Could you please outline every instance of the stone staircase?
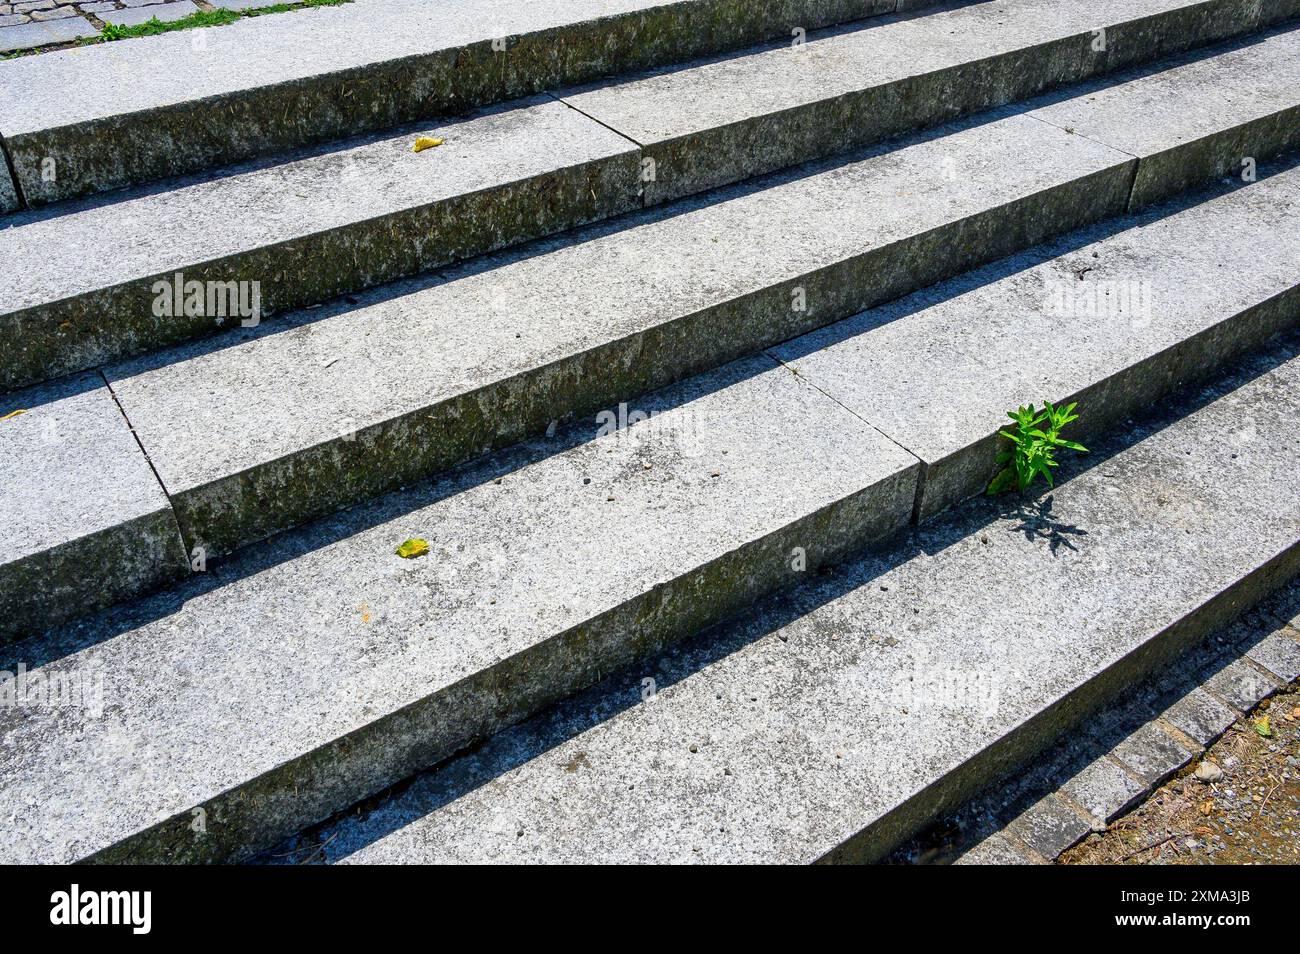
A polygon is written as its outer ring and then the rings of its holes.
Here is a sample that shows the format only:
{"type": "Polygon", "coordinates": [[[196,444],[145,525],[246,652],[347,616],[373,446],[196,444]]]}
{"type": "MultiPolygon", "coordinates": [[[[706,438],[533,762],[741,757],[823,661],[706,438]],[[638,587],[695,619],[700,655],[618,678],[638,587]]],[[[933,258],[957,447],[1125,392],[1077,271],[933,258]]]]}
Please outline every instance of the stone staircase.
{"type": "Polygon", "coordinates": [[[394,3],[205,30],[222,55],[197,58],[184,32],[0,62],[0,118],[12,211],[0,218],[0,671],[47,688],[45,699],[0,708],[0,861],[248,860],[313,827],[331,861],[874,861],[963,799],[1016,773],[1063,732],[1300,572],[1300,3],[1289,0],[992,0],[962,4],[726,0],[394,3]],[[1063,466],[1055,490],[984,499],[1008,408],[1044,400],[1080,402],[1069,435],[1093,449],[1063,466]],[[429,553],[407,561],[393,552],[407,538],[427,539],[429,553]],[[54,685],[99,701],[54,705],[54,685]]]}

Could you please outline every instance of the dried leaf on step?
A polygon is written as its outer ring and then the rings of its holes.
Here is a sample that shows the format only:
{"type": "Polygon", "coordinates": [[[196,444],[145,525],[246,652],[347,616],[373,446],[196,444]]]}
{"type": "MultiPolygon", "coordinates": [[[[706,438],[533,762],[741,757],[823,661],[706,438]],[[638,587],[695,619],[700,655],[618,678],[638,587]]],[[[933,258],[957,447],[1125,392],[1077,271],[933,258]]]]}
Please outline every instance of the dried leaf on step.
{"type": "Polygon", "coordinates": [[[11,419],[26,413],[26,409],[18,409],[6,414],[0,416],[0,421],[11,419]]]}
{"type": "Polygon", "coordinates": [[[443,139],[429,136],[421,136],[416,139],[412,151],[418,153],[424,150],[442,145],[444,141],[443,139]]]}
{"type": "Polygon", "coordinates": [[[396,554],[405,559],[410,559],[426,555],[429,551],[429,546],[426,540],[419,538],[410,538],[397,547],[396,554]]]}

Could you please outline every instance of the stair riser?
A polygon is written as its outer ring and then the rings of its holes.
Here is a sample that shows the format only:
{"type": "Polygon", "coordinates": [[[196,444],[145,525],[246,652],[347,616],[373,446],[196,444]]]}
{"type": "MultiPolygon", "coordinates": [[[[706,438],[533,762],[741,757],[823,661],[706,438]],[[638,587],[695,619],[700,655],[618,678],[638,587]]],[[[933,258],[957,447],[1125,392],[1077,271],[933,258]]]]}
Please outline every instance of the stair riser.
{"type": "Polygon", "coordinates": [[[1140,162],[1130,202],[1131,210],[1137,211],[1199,184],[1226,175],[1240,178],[1245,170],[1243,159],[1250,158],[1257,162],[1300,148],[1300,107],[1294,107],[1243,125],[1232,131],[1207,137],[1194,143],[1143,158],[1140,162]]]}
{"type": "Polygon", "coordinates": [[[172,514],[161,511],[70,542],[17,562],[0,565],[0,645],[15,641],[179,579],[187,573],[188,564],[172,514]]]}
{"type": "Polygon", "coordinates": [[[309,519],[442,470],[466,458],[546,428],[548,422],[607,407],[777,343],[1079,227],[1121,213],[1126,203],[1134,164],[1126,163],[885,247],[516,378],[511,381],[349,435],[342,423],[338,439],[190,491],[172,491],[172,500],[189,547],[202,546],[209,556],[223,554],[309,519]],[[791,309],[792,290],[803,286],[809,307],[802,313],[791,309]]]}
{"type": "MultiPolygon", "coordinates": [[[[284,309],[307,306],[409,275],[632,210],[641,203],[636,193],[640,164],[632,152],[485,191],[324,232],[304,239],[266,246],[229,258],[183,269],[183,282],[258,282],[260,319],[284,309]]],[[[0,316],[0,334],[21,345],[0,364],[0,391],[236,327],[241,319],[154,314],[159,281],[171,290],[177,273],[167,272],[77,297],[0,316]]]]}
{"type": "Polygon", "coordinates": [[[1100,711],[1132,685],[1157,672],[1277,590],[1300,575],[1300,544],[1295,544],[1205,602],[1201,606],[1016,729],[866,829],[857,833],[818,860],[822,863],[873,863],[881,860],[904,841],[975,796],[985,788],[1029,767],[1036,757],[1064,735],[1100,711]]]}
{"type": "MultiPolygon", "coordinates": [[[[1101,439],[1125,419],[1141,415],[1169,395],[1213,377],[1226,364],[1259,347],[1274,336],[1300,327],[1300,285],[1178,343],[1174,346],[1073,394],[1059,396],[1058,404],[1077,402],[1087,411],[1071,427],[1075,439],[1086,445],[1101,439]]],[[[917,520],[926,521],[960,501],[982,494],[997,472],[996,455],[1009,444],[991,431],[987,438],[926,468],[925,478],[917,502],[917,520]]]]}
{"type": "MultiPolygon", "coordinates": [[[[660,203],[803,162],[879,142],[891,136],[932,126],[966,115],[1015,102],[1054,88],[1250,33],[1264,25],[1285,20],[1286,10],[1261,17],[1253,0],[1214,0],[1204,5],[1152,16],[1107,28],[1105,51],[1094,50],[1095,33],[1089,32],[921,75],[777,113],[759,116],[669,141],[643,146],[644,154],[655,161],[655,180],[645,184],[646,204],[660,203]]],[[[1211,172],[1190,181],[1211,177],[1211,172]]]]}
{"type": "Polygon", "coordinates": [[[307,754],[203,806],[208,834],[196,840],[193,830],[194,812],[183,813],[86,860],[108,863],[234,861],[254,855],[292,834],[594,683],[619,668],[663,650],[675,642],[734,615],[764,595],[898,533],[909,521],[920,465],[914,466],[671,581],[420,702],[373,722],[363,730],[307,754]],[[795,572],[789,562],[796,546],[806,552],[806,569],[795,572]]]}
{"type": "Polygon", "coordinates": [[[893,0],[799,0],[754,4],[739,0],[694,0],[508,38],[507,52],[495,52],[490,41],[236,93],[10,137],[6,140],[23,195],[32,206],[220,166],[259,156],[469,109],[619,72],[656,67],[789,35],[792,24],[814,29],[892,11],[893,0]],[[43,181],[43,161],[54,158],[58,180],[43,181]]]}

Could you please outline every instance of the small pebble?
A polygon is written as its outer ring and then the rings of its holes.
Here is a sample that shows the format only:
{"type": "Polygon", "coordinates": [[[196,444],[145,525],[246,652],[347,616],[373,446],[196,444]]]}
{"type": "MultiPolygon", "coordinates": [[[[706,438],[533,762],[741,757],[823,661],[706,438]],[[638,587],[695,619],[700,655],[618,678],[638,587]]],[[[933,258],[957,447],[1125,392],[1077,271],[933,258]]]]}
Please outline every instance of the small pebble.
{"type": "Polygon", "coordinates": [[[1208,784],[1220,781],[1223,777],[1223,772],[1221,768],[1212,762],[1208,761],[1203,761],[1197,768],[1194,774],[1196,778],[1200,781],[1208,784]]]}

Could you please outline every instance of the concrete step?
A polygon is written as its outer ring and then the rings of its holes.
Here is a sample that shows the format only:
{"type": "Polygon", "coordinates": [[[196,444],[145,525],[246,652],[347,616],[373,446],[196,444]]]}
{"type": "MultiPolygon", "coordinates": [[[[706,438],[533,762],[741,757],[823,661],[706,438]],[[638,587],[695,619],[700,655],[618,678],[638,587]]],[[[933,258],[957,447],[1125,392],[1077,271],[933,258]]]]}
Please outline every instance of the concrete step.
{"type": "Polygon", "coordinates": [[[234,346],[201,345],[108,369],[106,375],[172,500],[187,541],[215,555],[545,429],[550,421],[592,412],[786,339],[967,268],[1124,209],[1134,159],[1029,117],[1008,115],[826,169],[576,235],[363,298],[358,307],[334,307],[247,332],[234,346]],[[946,160],[957,162],[961,177],[935,175],[946,160]]]}
{"type": "MultiPolygon", "coordinates": [[[[0,796],[0,817],[16,805],[41,805],[7,859],[238,857],[259,850],[650,652],[745,607],[760,594],[905,525],[925,491],[916,457],[901,449],[896,422],[863,418],[833,380],[799,374],[762,357],[748,359],[597,419],[602,429],[640,422],[589,441],[579,428],[497,455],[446,480],[376,501],[252,547],[172,591],[20,644],[9,658],[42,673],[102,673],[119,708],[98,720],[18,710],[8,725],[7,777],[21,780],[0,796]],[[392,552],[408,536],[428,539],[432,553],[407,563],[392,552]],[[203,839],[188,826],[202,817],[203,839]]],[[[1125,380],[1127,323],[1099,323],[1094,331],[1122,356],[1105,363],[1102,342],[1074,358],[1068,349],[1042,357],[1014,349],[1041,329],[1009,278],[1005,317],[991,322],[983,353],[999,356],[1006,373],[985,386],[1001,409],[1044,397],[1045,369],[1077,361],[1076,380],[1125,380]]],[[[1267,237],[1297,232],[1258,210],[1281,205],[1300,177],[1294,169],[1180,213],[1193,223],[1161,245],[1158,218],[1144,266],[1157,274],[1182,262],[1189,282],[1205,265],[1188,246],[1252,257],[1261,240],[1219,244],[1218,233],[1246,236],[1250,221],[1267,237]]],[[[1242,425],[1229,444],[1212,445],[1258,480],[1275,479],[1258,447],[1294,457],[1291,439],[1242,425]]],[[[1182,483],[1154,496],[1165,519],[1193,525],[1202,508],[1214,516],[1206,531],[1219,534],[1235,503],[1187,496],[1182,483]]],[[[1078,542],[1047,513],[1006,522],[1059,548],[1078,542]]],[[[1219,324],[1258,333],[1246,290],[1222,297],[1219,324]]],[[[1244,509],[1231,546],[1270,546],[1275,523],[1255,528],[1256,509],[1244,509]]],[[[1254,287],[1256,298],[1279,299],[1300,280],[1273,273],[1282,288],[1254,287]]],[[[1205,494],[1255,493],[1252,482],[1218,481],[1205,494]]],[[[1260,509],[1286,490],[1279,483],[1249,500],[1260,509]]],[[[962,379],[958,370],[927,374],[928,387],[962,379]]],[[[1148,361],[1151,373],[1170,387],[1181,378],[1148,361]]],[[[963,431],[977,447],[998,424],[963,431]]],[[[867,355],[858,376],[888,379],[867,355]]],[[[929,414],[935,429],[964,397],[929,414]]],[[[1282,507],[1275,518],[1294,534],[1294,518],[1282,507]]],[[[1245,338],[1222,333],[1226,354],[1245,338]]],[[[1188,575],[1188,593],[1206,592],[1188,575]]]]}
{"type": "Polygon", "coordinates": [[[1097,448],[1088,468],[1035,500],[973,502],[951,521],[919,529],[897,549],[856,563],[772,601],[655,662],[626,673],[418,779],[361,817],[354,812],[310,836],[318,857],[355,863],[512,862],[846,862],[879,860],[898,842],[995,779],[1026,765],[1062,732],[1095,712],[1138,677],[1159,668],[1300,571],[1300,503],[1289,484],[1300,442],[1300,360],[1295,339],[1214,391],[1186,416],[1146,425],[1097,448]]]}
{"type": "Polygon", "coordinates": [[[0,644],[29,635],[185,575],[189,565],[171,506],[102,377],[92,372],[38,388],[12,393],[0,400],[0,554],[0,644]]]}
{"type": "Polygon", "coordinates": [[[221,175],[135,192],[106,203],[102,198],[11,216],[0,230],[0,257],[13,265],[0,276],[0,325],[14,345],[0,362],[0,387],[35,381],[260,320],[277,311],[307,305],[639,207],[639,152],[627,139],[547,97],[429,127],[414,128],[280,160],[224,170],[221,175]],[[425,134],[444,140],[441,146],[415,154],[412,143],[425,134]]]}
{"type": "Polygon", "coordinates": [[[902,527],[910,517],[917,472],[915,459],[767,357],[755,357],[695,380],[634,409],[650,418],[592,439],[590,428],[493,459],[476,468],[280,537],[168,592],[15,646],[0,669],[52,684],[99,686],[102,711],[75,695],[67,706],[16,705],[0,708],[1,817],[16,821],[0,848],[4,860],[155,859],[174,861],[236,857],[258,850],[597,679],[614,667],[727,616],[789,579],[902,527]],[[405,561],[393,551],[416,536],[428,540],[429,554],[405,561]]]}
{"type": "Polygon", "coordinates": [[[131,184],[150,181],[457,112],[621,72],[678,62],[789,35],[793,26],[814,29],[894,10],[894,0],[576,0],[388,0],[303,11],[293,17],[249,18],[217,30],[181,32],[0,62],[0,87],[24,93],[0,98],[0,130],[23,198],[33,206],[131,184]]]}
{"type": "MultiPolygon", "coordinates": [[[[1265,14],[1242,15],[1235,0],[1133,0],[1109,9],[1103,22],[1080,0],[1010,0],[885,21],[880,25],[565,97],[572,110],[534,100],[483,116],[255,167],[223,170],[222,176],[12,218],[0,235],[0,253],[19,264],[0,279],[1,325],[16,345],[0,364],[0,388],[24,385],[230,327],[227,309],[194,308],[189,316],[158,307],[159,290],[175,280],[256,285],[260,315],[306,305],[593,220],[865,144],[1127,64],[1256,29],[1265,14]],[[409,146],[422,130],[448,140],[437,152],[413,154],[409,146]],[[135,238],[126,248],[98,237],[124,233],[135,238]],[[1092,50],[1097,30],[1106,37],[1105,50],[1092,50]],[[331,265],[308,267],[310,255],[331,265]]],[[[1101,103],[1071,100],[1059,108],[1064,125],[1099,126],[1097,137],[1146,160],[1158,146],[1152,169],[1140,172],[1143,202],[1177,190],[1239,158],[1244,147],[1258,160],[1297,143],[1297,38],[1293,34],[1219,61],[1219,57],[1113,91],[1101,103]],[[1216,163],[1184,141],[1202,139],[1216,163]],[[1168,106],[1150,124],[1152,97],[1168,106]]]]}
{"type": "MultiPolygon", "coordinates": [[[[1098,5],[1088,0],[998,0],[984,3],[954,4],[912,15],[891,17],[807,41],[561,95],[565,102],[638,143],[654,166],[654,178],[645,184],[647,202],[662,201],[878,141],[891,136],[1033,96],[1045,90],[1264,28],[1300,14],[1300,4],[1127,0],[1098,5]]],[[[1181,108],[1204,111],[1211,127],[1215,113],[1246,109],[1252,89],[1269,91],[1253,108],[1264,113],[1275,94],[1287,101],[1288,78],[1248,67],[1241,92],[1221,104],[1183,82],[1169,83],[1175,97],[1189,98],[1155,114],[1158,129],[1190,124],[1181,108]]],[[[1209,67],[1204,74],[1221,84],[1226,80],[1209,67]]]]}

